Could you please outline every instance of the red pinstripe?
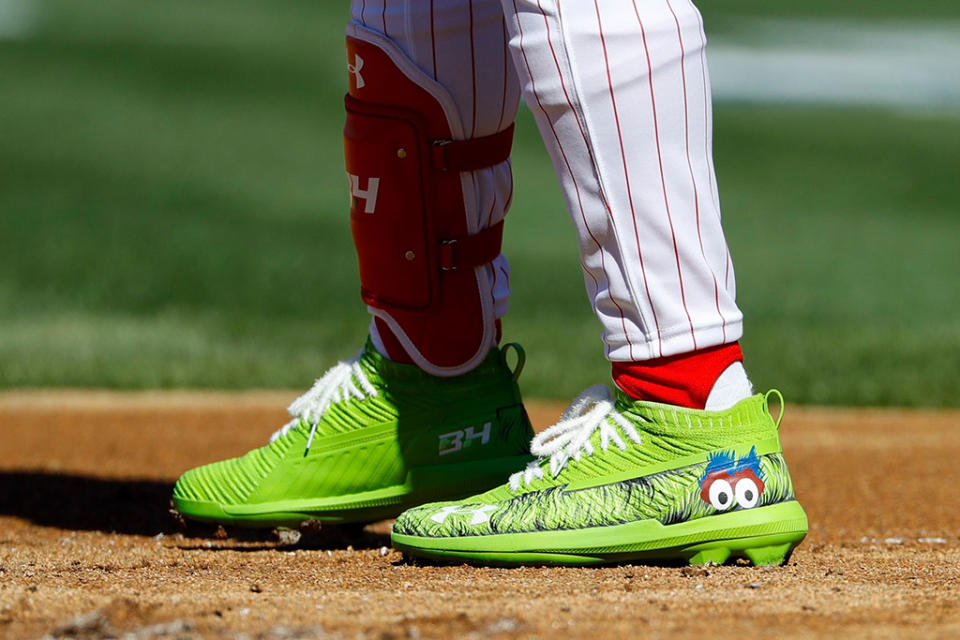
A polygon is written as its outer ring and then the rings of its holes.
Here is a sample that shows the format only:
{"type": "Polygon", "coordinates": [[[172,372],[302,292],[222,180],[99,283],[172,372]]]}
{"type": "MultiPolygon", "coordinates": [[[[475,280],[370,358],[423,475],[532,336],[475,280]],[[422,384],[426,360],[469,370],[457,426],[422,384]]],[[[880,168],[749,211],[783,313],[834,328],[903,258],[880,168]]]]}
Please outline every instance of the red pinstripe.
{"type": "MultiPolygon", "coordinates": [[[[653,304],[649,289],[642,252],[640,248],[639,234],[634,207],[625,151],[619,119],[618,109],[613,87],[609,60],[598,2],[594,0],[600,38],[603,51],[609,90],[613,109],[618,136],[627,194],[632,217],[638,256],[647,299],[651,309],[658,338],[658,348],[662,357],[662,345],[659,339],[660,330],[656,310],[653,304]]],[[[635,359],[631,352],[631,360],[635,359]]]]}
{"type": "Polygon", "coordinates": [[[436,46],[435,27],[434,4],[434,0],[430,0],[430,27],[432,51],[433,73],[434,80],[437,80],[437,61],[436,46]]]}
{"type": "Polygon", "coordinates": [[[473,91],[472,125],[470,138],[476,137],[477,117],[477,80],[476,67],[475,44],[474,27],[473,0],[469,0],[468,4],[469,16],[471,68],[473,91]]]}
{"type": "Polygon", "coordinates": [[[633,0],[633,4],[640,29],[648,68],[648,80],[653,116],[654,132],[656,143],[660,176],[666,213],[671,234],[678,275],[682,305],[688,320],[694,350],[698,349],[691,316],[689,312],[685,298],[685,291],[676,235],[672,219],[665,177],[661,147],[655,95],[653,83],[653,73],[652,66],[645,29],[637,8],[635,0],[633,0]]]}
{"type": "MultiPolygon", "coordinates": [[[[493,279],[490,288],[491,304],[491,308],[495,316],[496,297],[495,293],[496,289],[497,279],[497,269],[495,266],[491,265],[493,273],[493,279]]],[[[496,204],[496,198],[488,216],[488,228],[489,226],[489,220],[491,219],[494,208],[496,204]]]]}
{"type": "MultiPolygon", "coordinates": [[[[547,34],[547,38],[564,95],[571,112],[575,114],[577,124],[587,152],[592,156],[589,142],[582,123],[570,98],[559,62],[552,40],[552,36],[548,19],[544,13],[544,18],[547,34]]],[[[631,359],[634,359],[633,346],[626,329],[625,315],[621,306],[611,294],[610,299],[620,315],[624,338],[627,344],[631,359]]],[[[601,190],[600,199],[612,224],[612,211],[601,190]]],[[[599,249],[599,243],[590,229],[583,214],[583,209],[581,204],[581,215],[588,233],[597,245],[599,249]]],[[[610,281],[606,270],[603,251],[600,249],[601,267],[608,285],[610,281]]],[[[581,261],[582,268],[594,281],[597,292],[600,285],[593,274],[588,272],[586,265],[581,261]]],[[[558,20],[562,22],[562,9],[560,0],[556,0],[556,4],[558,20]]],[[[538,7],[543,15],[542,6],[538,0],[538,7]]]]}
{"type": "MultiPolygon", "coordinates": [[[[693,189],[698,239],[704,263],[709,266],[705,253],[701,230],[700,220],[699,191],[692,164],[689,136],[689,115],[686,74],[685,70],[686,54],[680,23],[676,13],[673,8],[670,0],[665,1],[674,19],[681,50],[681,73],[683,88],[684,111],[685,121],[685,143],[688,168],[693,189]]],[[[726,343],[726,319],[720,309],[719,300],[719,286],[716,276],[711,268],[711,275],[713,279],[715,292],[715,303],[717,312],[721,319],[723,343],[726,343]]]]}
{"type": "MultiPolygon", "coordinates": [[[[578,184],[562,144],[552,122],[540,102],[531,73],[531,84],[541,110],[548,121],[576,190],[579,208],[584,227],[596,246],[601,260],[601,269],[609,287],[610,279],[606,266],[602,246],[591,229],[587,221],[578,184]]],[[[586,148],[589,153],[589,143],[585,132],[568,93],[565,81],[553,43],[548,18],[544,15],[548,42],[558,74],[563,92],[568,105],[576,120],[586,148]]],[[[622,308],[611,293],[609,298],[620,314],[621,323],[631,360],[635,359],[632,343],[629,338],[625,320],[625,315],[622,308]]],[[[593,279],[597,292],[601,288],[596,278],[581,260],[582,269],[593,279]]],[[[560,16],[560,3],[557,1],[558,19],[560,16]]],[[[610,214],[609,208],[604,200],[604,205],[610,214]]],[[[543,11],[538,0],[538,7],[543,11]]],[[[524,51],[524,59],[526,63],[526,55],[524,51]]],[[[528,74],[530,69],[527,62],[528,74]]],[[[520,28],[518,19],[518,30],[520,28]]]]}
{"type": "MultiPolygon", "coordinates": [[[[709,94],[706,81],[707,75],[707,69],[705,56],[706,42],[704,34],[704,27],[702,16],[691,0],[686,0],[692,11],[697,16],[700,32],[700,39],[701,45],[700,54],[701,74],[704,96],[704,119],[705,123],[709,121],[708,106],[706,98],[709,94]]],[[[717,191],[713,176],[712,159],[710,155],[711,146],[709,132],[705,130],[705,158],[709,182],[711,199],[717,191]]],[[[729,289],[729,280],[731,260],[728,246],[724,242],[725,258],[725,288],[729,289]]],[[[719,206],[717,202],[716,211],[719,222],[720,219],[719,206]]]]}
{"type": "MultiPolygon", "coordinates": [[[[517,0],[513,0],[514,7],[517,17],[517,26],[519,34],[519,46],[528,74],[531,79],[531,88],[538,107],[546,120],[549,126],[568,172],[574,185],[580,212],[585,228],[599,251],[601,259],[601,266],[606,282],[610,282],[606,269],[601,245],[587,223],[582,201],[579,185],[552,121],[543,105],[536,88],[531,68],[523,44],[523,32],[519,17],[519,10],[516,3],[517,0]]],[[[585,273],[593,279],[597,292],[601,287],[595,276],[585,266],[581,260],[581,265],[585,273]]],[[[626,336],[625,318],[621,310],[621,320],[626,336]]],[[[620,308],[611,295],[611,299],[619,310],[620,308]]],[[[630,349],[631,359],[634,358],[631,344],[630,349]]]]}
{"type": "Polygon", "coordinates": [[[503,122],[505,115],[505,110],[508,82],[507,84],[508,74],[508,63],[507,36],[505,18],[501,18],[501,22],[503,37],[503,45],[502,49],[503,57],[503,70],[502,75],[503,79],[502,98],[500,116],[497,127],[497,131],[503,130],[503,122]]]}
{"type": "MultiPolygon", "coordinates": [[[[576,113],[574,106],[570,98],[552,39],[552,34],[547,16],[543,11],[540,0],[536,0],[543,16],[546,29],[548,43],[557,71],[563,93],[571,112],[576,113]]],[[[586,133],[579,117],[576,117],[579,131],[586,147],[589,151],[590,147],[586,133]]],[[[560,4],[558,0],[557,4],[558,18],[563,19],[560,10],[560,4]]],[[[604,204],[609,214],[609,207],[604,199],[604,204]]]]}
{"type": "MultiPolygon", "coordinates": [[[[691,9],[698,18],[700,41],[701,45],[700,54],[701,78],[705,97],[708,93],[707,80],[707,68],[705,55],[706,43],[702,18],[691,0],[687,0],[691,9]]],[[[709,131],[705,131],[705,161],[709,169],[712,164],[712,159],[710,156],[710,150],[711,146],[710,142],[709,131]]],[[[713,171],[708,171],[709,184],[711,191],[711,198],[716,191],[716,185],[714,184],[713,171]]],[[[704,113],[705,123],[709,120],[708,106],[705,99],[704,106],[704,113]]]]}

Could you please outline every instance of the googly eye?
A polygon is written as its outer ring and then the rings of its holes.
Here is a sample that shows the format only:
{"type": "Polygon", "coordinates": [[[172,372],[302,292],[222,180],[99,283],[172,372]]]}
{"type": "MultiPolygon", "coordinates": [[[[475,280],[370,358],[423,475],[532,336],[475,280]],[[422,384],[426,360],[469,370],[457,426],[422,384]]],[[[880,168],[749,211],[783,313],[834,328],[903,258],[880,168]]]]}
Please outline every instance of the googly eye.
{"type": "Polygon", "coordinates": [[[747,509],[755,507],[758,504],[761,490],[753,479],[748,477],[743,477],[736,481],[735,490],[735,495],[737,503],[743,508],[747,509]]]}
{"type": "Polygon", "coordinates": [[[733,489],[728,481],[721,478],[717,478],[710,484],[708,496],[710,504],[719,511],[724,511],[728,509],[733,505],[734,499],[734,493],[733,489]]]}

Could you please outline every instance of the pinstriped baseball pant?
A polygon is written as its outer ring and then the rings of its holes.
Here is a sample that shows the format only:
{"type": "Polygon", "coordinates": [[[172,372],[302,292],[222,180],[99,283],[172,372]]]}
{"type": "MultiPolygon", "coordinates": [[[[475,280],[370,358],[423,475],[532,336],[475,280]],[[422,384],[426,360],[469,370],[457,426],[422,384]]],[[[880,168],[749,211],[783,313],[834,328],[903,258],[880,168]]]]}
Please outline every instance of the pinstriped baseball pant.
{"type": "MultiPolygon", "coordinates": [[[[352,0],[353,21],[387,35],[412,61],[446,88],[458,105],[462,128],[475,136],[491,135],[514,120],[521,94],[532,110],[558,177],[577,234],[588,297],[602,325],[606,357],[614,361],[641,361],[737,341],[742,336],[742,315],[736,304],[733,268],[723,233],[712,153],[712,111],[702,18],[691,0],[352,0]]],[[[508,162],[473,174],[475,201],[470,208],[480,229],[501,220],[509,207],[513,186],[508,162]]],[[[486,268],[496,318],[507,312],[509,265],[503,255],[486,268]]]]}

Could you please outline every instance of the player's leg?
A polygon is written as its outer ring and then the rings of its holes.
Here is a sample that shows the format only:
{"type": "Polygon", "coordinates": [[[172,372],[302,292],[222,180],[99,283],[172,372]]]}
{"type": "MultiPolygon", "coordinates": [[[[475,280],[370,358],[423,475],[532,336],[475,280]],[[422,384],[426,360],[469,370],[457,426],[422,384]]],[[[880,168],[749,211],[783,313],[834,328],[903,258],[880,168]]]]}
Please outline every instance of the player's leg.
{"type": "Polygon", "coordinates": [[[411,361],[435,375],[457,375],[475,366],[498,340],[498,320],[507,310],[509,265],[499,250],[500,228],[512,197],[512,174],[507,156],[521,91],[506,46],[506,26],[497,0],[452,1],[448,0],[367,0],[352,3],[354,20],[348,27],[348,56],[351,74],[347,127],[347,169],[356,192],[351,217],[358,249],[364,297],[374,318],[370,334],[378,350],[396,360],[411,361]],[[421,150],[407,145],[401,160],[391,148],[387,166],[370,166],[371,138],[383,134],[383,119],[398,116],[390,111],[406,111],[419,121],[421,150]],[[389,182],[379,174],[398,166],[400,180],[389,182]],[[378,187],[377,195],[366,199],[371,178],[378,187]],[[462,262],[470,259],[481,264],[440,264],[454,258],[462,262]],[[418,190],[434,191],[420,203],[418,190]],[[414,245],[440,243],[440,248],[414,245]],[[395,243],[399,250],[384,256],[395,243]],[[430,165],[422,172],[417,163],[430,165]]]}
{"type": "MultiPolygon", "coordinates": [[[[578,234],[586,284],[595,312],[603,324],[606,356],[615,363],[652,361],[737,342],[742,333],[742,315],[736,305],[733,273],[722,229],[711,157],[710,98],[698,14],[688,0],[673,0],[560,3],[505,1],[517,9],[512,23],[519,71],[523,74],[525,91],[553,160],[578,234]]],[[[675,403],[705,406],[703,392],[688,391],[689,398],[668,398],[675,403]]]]}
{"type": "Polygon", "coordinates": [[[745,555],[758,564],[782,563],[806,532],[806,517],[797,503],[765,395],[753,395],[737,341],[742,335],[741,314],[735,303],[733,273],[721,226],[711,154],[711,107],[700,15],[689,0],[587,0],[505,0],[515,57],[525,92],[552,157],[577,231],[588,292],[603,326],[606,355],[612,361],[616,395],[599,385],[579,397],[556,425],[536,437],[531,450],[541,458],[501,487],[466,501],[423,506],[401,516],[394,528],[394,544],[417,554],[474,561],[584,563],[663,557],[682,557],[694,562],[722,562],[732,555],[745,555]]]}
{"type": "Polygon", "coordinates": [[[512,189],[508,155],[520,88],[507,58],[505,29],[498,1],[424,2],[409,0],[354,1],[353,20],[346,29],[350,90],[346,102],[345,151],[352,200],[350,214],[359,261],[363,297],[374,317],[369,344],[356,359],[335,366],[289,408],[293,419],[273,436],[271,443],[244,456],[188,471],[173,491],[175,507],[188,518],[249,526],[291,526],[307,519],[335,522],[371,520],[397,514],[407,505],[448,496],[465,495],[494,484],[529,459],[530,429],[515,381],[523,358],[512,371],[498,345],[499,318],[506,312],[508,267],[499,240],[512,189]]]}

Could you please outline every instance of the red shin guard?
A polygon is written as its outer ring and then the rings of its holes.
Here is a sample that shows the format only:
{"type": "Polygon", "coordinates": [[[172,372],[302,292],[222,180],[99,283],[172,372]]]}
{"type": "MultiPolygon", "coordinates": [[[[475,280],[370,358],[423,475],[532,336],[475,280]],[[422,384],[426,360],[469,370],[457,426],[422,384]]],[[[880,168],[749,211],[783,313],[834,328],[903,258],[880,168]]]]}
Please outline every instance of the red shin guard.
{"type": "Polygon", "coordinates": [[[617,386],[633,399],[681,406],[696,409],[704,409],[708,397],[717,379],[731,364],[744,359],[738,342],[687,353],[639,362],[613,362],[613,379],[617,386]]]}
{"type": "Polygon", "coordinates": [[[441,87],[413,66],[394,45],[377,34],[358,28],[346,40],[351,73],[350,91],[346,99],[345,153],[352,194],[350,217],[359,266],[362,297],[375,317],[376,329],[388,356],[397,361],[412,361],[433,375],[458,375],[480,363],[495,342],[497,331],[485,268],[500,254],[503,221],[481,229],[470,228],[461,176],[505,162],[509,156],[513,127],[485,137],[462,139],[452,105],[441,87]]]}

